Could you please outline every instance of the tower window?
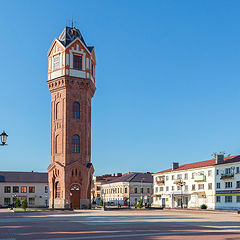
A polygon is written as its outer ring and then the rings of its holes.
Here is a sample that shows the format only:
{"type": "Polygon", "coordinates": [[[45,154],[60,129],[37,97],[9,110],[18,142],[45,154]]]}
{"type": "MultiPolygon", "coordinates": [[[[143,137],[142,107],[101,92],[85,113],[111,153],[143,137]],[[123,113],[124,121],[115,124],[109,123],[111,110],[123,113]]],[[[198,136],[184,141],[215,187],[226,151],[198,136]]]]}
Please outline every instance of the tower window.
{"type": "Polygon", "coordinates": [[[60,119],[60,103],[59,101],[56,105],[56,119],[60,119]]]}
{"type": "Polygon", "coordinates": [[[80,56],[75,55],[73,56],[74,58],[74,69],[82,70],[82,57],[80,56]]]}
{"type": "Polygon", "coordinates": [[[59,55],[57,55],[53,57],[53,71],[59,69],[59,55]]]}
{"type": "Polygon", "coordinates": [[[80,104],[78,102],[74,102],[73,105],[73,119],[80,119],[80,104]]]}
{"type": "Polygon", "coordinates": [[[80,153],[80,137],[78,135],[74,135],[72,138],[72,152],[75,153],[80,153]]]}

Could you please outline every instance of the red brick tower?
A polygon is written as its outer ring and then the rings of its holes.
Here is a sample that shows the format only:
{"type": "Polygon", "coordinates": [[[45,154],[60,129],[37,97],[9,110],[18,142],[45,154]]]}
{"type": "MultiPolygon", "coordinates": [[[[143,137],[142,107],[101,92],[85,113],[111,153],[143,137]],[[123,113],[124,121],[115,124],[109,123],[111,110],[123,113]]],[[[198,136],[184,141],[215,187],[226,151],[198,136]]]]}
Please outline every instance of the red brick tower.
{"type": "Polygon", "coordinates": [[[48,172],[50,195],[50,200],[49,204],[50,208],[86,208],[90,206],[90,196],[92,176],[94,170],[91,161],[91,100],[95,91],[95,69],[96,63],[94,47],[87,46],[79,30],[71,27],[65,27],[59,37],[54,40],[48,52],[48,79],[47,83],[51,94],[51,163],[48,168],[48,172]]]}

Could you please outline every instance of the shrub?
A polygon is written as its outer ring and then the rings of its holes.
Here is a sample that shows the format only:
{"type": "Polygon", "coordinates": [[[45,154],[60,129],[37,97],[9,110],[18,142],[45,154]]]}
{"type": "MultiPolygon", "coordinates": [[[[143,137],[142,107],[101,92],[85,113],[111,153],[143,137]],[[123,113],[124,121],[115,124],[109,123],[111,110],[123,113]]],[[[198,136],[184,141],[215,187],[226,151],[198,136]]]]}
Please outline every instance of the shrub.
{"type": "Polygon", "coordinates": [[[15,206],[18,208],[21,207],[21,203],[19,198],[16,198],[15,206]]]}
{"type": "Polygon", "coordinates": [[[101,206],[103,206],[103,201],[104,200],[100,199],[99,204],[101,206]]]}
{"type": "Polygon", "coordinates": [[[138,201],[137,208],[140,208],[140,210],[143,206],[142,199],[141,199],[138,201]]]}
{"type": "Polygon", "coordinates": [[[22,203],[22,207],[26,212],[26,208],[28,207],[27,199],[24,199],[22,203]]]}
{"type": "Polygon", "coordinates": [[[203,204],[199,207],[202,209],[207,209],[207,205],[203,204]]]}

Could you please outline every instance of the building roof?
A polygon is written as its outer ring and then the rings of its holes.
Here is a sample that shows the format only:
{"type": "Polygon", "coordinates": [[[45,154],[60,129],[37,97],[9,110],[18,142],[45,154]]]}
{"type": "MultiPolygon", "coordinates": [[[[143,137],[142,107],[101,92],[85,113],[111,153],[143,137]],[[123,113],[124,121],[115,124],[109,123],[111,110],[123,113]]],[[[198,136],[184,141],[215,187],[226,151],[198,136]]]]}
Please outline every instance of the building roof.
{"type": "Polygon", "coordinates": [[[111,183],[120,182],[137,182],[148,183],[152,183],[153,181],[152,174],[150,173],[142,173],[130,172],[128,173],[127,173],[118,178],[111,181],[107,182],[107,184],[111,183]]]}
{"type": "Polygon", "coordinates": [[[66,26],[61,33],[58,38],[58,39],[65,47],[75,40],[77,38],[79,38],[85,46],[89,51],[91,53],[94,48],[93,46],[87,46],[86,42],[85,42],[83,37],[79,29],[77,29],[74,27],[68,27],[66,26]]]}
{"type": "Polygon", "coordinates": [[[103,183],[108,182],[117,178],[121,177],[122,175],[122,173],[118,173],[115,175],[116,174],[111,175],[113,174],[107,174],[100,176],[96,176],[96,182],[101,182],[103,183]]]}
{"type": "Polygon", "coordinates": [[[221,162],[216,164],[216,159],[214,159],[203,161],[187,164],[180,165],[179,167],[173,170],[172,169],[172,168],[158,172],[156,173],[165,173],[169,172],[185,170],[197,168],[212,166],[217,165],[229,163],[240,162],[240,155],[236,155],[234,156],[226,157],[225,156],[224,161],[221,162]]]}
{"type": "Polygon", "coordinates": [[[4,182],[25,183],[48,183],[48,173],[32,172],[14,172],[4,171],[0,171],[0,182],[4,182]]]}

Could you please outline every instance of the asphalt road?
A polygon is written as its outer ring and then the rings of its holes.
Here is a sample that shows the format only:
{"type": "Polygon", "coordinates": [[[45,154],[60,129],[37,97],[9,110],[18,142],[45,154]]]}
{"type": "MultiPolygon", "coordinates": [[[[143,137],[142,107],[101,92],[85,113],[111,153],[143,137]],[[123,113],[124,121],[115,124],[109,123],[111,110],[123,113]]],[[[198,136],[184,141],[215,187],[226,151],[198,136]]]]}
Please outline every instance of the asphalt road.
{"type": "Polygon", "coordinates": [[[140,240],[145,239],[192,239],[228,239],[226,240],[240,239],[240,215],[230,212],[226,213],[210,212],[176,211],[168,210],[143,210],[139,211],[133,210],[108,211],[96,210],[81,210],[73,212],[37,212],[15,213],[4,210],[0,210],[0,239],[12,240],[19,239],[31,239],[44,240],[48,239],[55,240],[100,239],[129,239],[133,240],[136,239],[140,240]]]}

